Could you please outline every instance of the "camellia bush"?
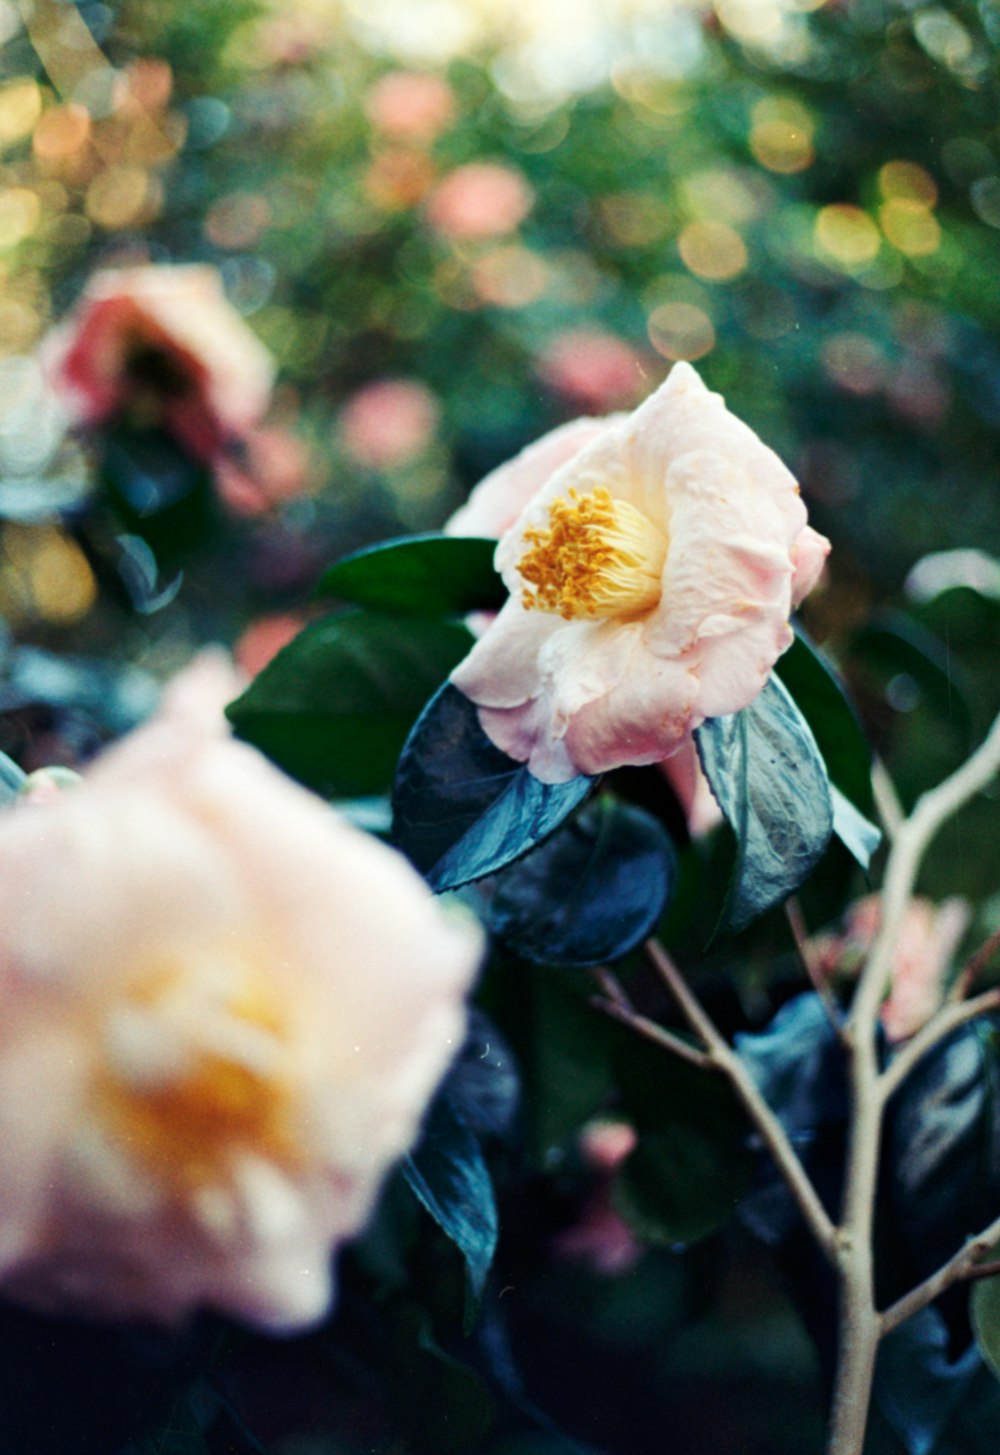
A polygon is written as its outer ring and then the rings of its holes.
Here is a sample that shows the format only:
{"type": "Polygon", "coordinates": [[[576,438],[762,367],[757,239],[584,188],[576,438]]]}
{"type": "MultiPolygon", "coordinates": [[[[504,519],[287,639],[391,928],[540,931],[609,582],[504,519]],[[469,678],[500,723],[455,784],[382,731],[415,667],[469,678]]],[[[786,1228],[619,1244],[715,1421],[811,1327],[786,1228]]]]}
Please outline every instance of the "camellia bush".
{"type": "Polygon", "coordinates": [[[0,1444],[36,1455],[638,1455],[667,1448],[696,1455],[992,1455],[1000,1435],[1000,889],[996,874],[1000,589],[990,477],[1000,373],[991,238],[1000,223],[995,127],[998,21],[990,3],[688,5],[645,16],[658,45],[617,55],[605,83],[568,78],[497,36],[445,61],[388,58],[352,8],[34,4],[0,10],[11,57],[0,93],[0,229],[11,345],[0,367],[0,1288],[0,1444]]]}

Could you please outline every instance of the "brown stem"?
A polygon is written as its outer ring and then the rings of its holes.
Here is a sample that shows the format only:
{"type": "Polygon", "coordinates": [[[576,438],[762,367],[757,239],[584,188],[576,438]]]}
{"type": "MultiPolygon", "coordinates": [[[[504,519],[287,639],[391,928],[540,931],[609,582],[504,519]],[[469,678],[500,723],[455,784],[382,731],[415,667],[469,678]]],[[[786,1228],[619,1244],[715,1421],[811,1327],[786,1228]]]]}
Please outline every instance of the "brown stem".
{"type": "MultiPolygon", "coordinates": [[[[882,1333],[887,1333],[933,1302],[952,1284],[969,1277],[982,1276],[976,1266],[983,1255],[989,1252],[1000,1240],[1000,1218],[997,1218],[983,1231],[967,1240],[959,1250],[934,1273],[887,1309],[881,1316],[882,1333]]],[[[988,1265],[980,1265],[985,1269],[988,1265]]]]}
{"type": "Polygon", "coordinates": [[[836,1263],[839,1255],[834,1226],[781,1123],[764,1098],[743,1063],[707,1014],[672,959],[657,941],[650,939],[643,948],[693,1030],[703,1041],[713,1064],[726,1076],[780,1173],[821,1250],[831,1263],[836,1263]]]}

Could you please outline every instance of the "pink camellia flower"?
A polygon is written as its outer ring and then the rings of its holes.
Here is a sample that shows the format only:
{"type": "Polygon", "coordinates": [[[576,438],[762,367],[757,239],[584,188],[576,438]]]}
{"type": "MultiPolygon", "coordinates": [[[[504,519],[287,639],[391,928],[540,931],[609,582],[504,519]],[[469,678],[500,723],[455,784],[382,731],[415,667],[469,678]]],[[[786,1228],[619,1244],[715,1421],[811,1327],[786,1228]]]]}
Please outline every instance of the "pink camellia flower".
{"type": "Polygon", "coordinates": [[[241,437],[260,421],[270,400],[273,372],[271,356],[225,297],[218,272],[209,266],[151,265],[95,272],[70,316],[50,333],[42,348],[50,377],[76,423],[92,429],[125,414],[142,423],[160,426],[170,432],[197,458],[211,461],[230,440],[241,437]]]}
{"type": "Polygon", "coordinates": [[[400,855],[362,833],[220,729],[216,688],[202,670],[169,696],[161,717],[110,751],[73,790],[7,811],[0,822],[0,1286],[8,1296],[45,1309],[174,1323],[196,1307],[209,1306],[273,1330],[294,1330],[322,1318],[332,1301],[330,1250],[362,1228],[388,1167],[414,1140],[423,1110],[463,1033],[463,1000],[480,953],[480,934],[467,920],[448,917],[400,855]]]}
{"type": "Polygon", "coordinates": [[[440,412],[438,400],[426,386],[416,381],[401,379],[383,379],[362,387],[345,403],[340,422],[340,431],[344,448],[359,463],[373,469],[391,469],[406,463],[424,450],[434,435],[440,412]]]}
{"type": "Polygon", "coordinates": [[[552,473],[499,543],[495,561],[512,596],[451,678],[478,707],[482,727],[495,744],[547,783],[668,758],[704,719],[741,710],[762,690],[777,659],[793,640],[788,615],[818,580],[830,544],[808,526],[796,481],[775,454],[710,391],[689,364],[678,363],[663,384],[634,414],[612,421],[552,473]]]}
{"type": "Polygon", "coordinates": [[[574,404],[599,413],[634,401],[643,379],[643,360],[636,350],[613,334],[598,329],[571,329],[558,334],[543,351],[539,361],[539,372],[544,381],[574,404]]]}
{"type": "Polygon", "coordinates": [[[434,74],[402,70],[387,72],[371,88],[365,102],[365,110],[374,128],[384,136],[415,143],[428,143],[447,127],[455,115],[455,96],[447,82],[434,74]]]}
{"type": "MultiPolygon", "coordinates": [[[[957,896],[937,904],[918,896],[908,903],[893,957],[890,993],[881,1006],[881,1022],[890,1041],[896,1043],[912,1037],[936,1013],[944,998],[948,972],[971,917],[968,903],[957,896]]],[[[819,935],[811,942],[820,972],[826,977],[839,972],[857,973],[873,946],[881,924],[881,897],[874,893],[854,903],[847,914],[842,934],[819,935]]]]}
{"type": "Polygon", "coordinates": [[[481,240],[513,232],[529,213],[535,196],[522,174],[514,168],[500,163],[483,162],[463,165],[450,172],[433,190],[427,199],[426,216],[431,228],[442,236],[455,241],[481,240]]]}
{"type": "Polygon", "coordinates": [[[215,459],[215,482],[220,500],[235,515],[252,517],[264,514],[278,505],[307,493],[309,489],[309,454],[302,441],[285,429],[269,427],[251,430],[244,439],[234,444],[215,459]]]}

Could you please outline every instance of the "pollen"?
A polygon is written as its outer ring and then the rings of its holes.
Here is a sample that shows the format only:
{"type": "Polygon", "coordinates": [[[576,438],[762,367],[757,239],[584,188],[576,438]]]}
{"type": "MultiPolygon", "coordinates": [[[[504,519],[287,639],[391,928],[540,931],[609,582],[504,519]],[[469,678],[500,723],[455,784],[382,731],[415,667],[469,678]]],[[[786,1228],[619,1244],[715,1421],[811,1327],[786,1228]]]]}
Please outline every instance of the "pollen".
{"type": "Polygon", "coordinates": [[[522,606],[571,618],[629,618],[643,614],[657,604],[661,595],[661,577],[668,546],[667,537],[644,514],[625,501],[614,499],[604,486],[582,495],[571,487],[568,499],[558,497],[549,508],[549,526],[526,529],[523,537],[526,548],[517,565],[526,586],[522,595],[522,606]]]}

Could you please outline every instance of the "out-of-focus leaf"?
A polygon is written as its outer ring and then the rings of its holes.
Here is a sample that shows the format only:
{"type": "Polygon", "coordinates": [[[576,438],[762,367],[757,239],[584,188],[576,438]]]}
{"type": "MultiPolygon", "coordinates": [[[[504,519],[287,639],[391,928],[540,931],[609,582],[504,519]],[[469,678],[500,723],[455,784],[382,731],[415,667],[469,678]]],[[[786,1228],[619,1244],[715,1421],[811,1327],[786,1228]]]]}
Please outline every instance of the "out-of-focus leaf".
{"type": "Polygon", "coordinates": [[[619,1111],[635,1126],[639,1143],[617,1174],[613,1194],[616,1206],[639,1237],[665,1243],[694,1242],[722,1225],[733,1213],[750,1184],[754,1167],[746,1118],[728,1083],[712,1072],[693,1067],[621,1028],[614,1046],[614,1069],[619,1111]]]}
{"type": "Polygon", "coordinates": [[[710,786],[737,838],[737,856],[726,909],[727,926],[735,930],[792,895],[819,861],[832,833],[833,812],[826,769],[809,726],[782,684],[773,676],[755,700],[741,712],[705,721],[695,732],[699,755],[710,786]]]}
{"type": "Polygon", "coordinates": [[[927,1276],[957,1250],[968,1236],[987,1226],[1000,1211],[1000,1061],[995,1024],[981,1020],[963,1026],[920,1062],[891,1101],[887,1125],[885,1158],[897,1241],[902,1241],[909,1255],[911,1281],[927,1276]]]}
{"type": "Polygon", "coordinates": [[[339,599],[389,612],[426,616],[463,615],[476,610],[499,610],[508,595],[492,564],[497,542],[493,539],[452,537],[431,534],[384,542],[357,552],[334,564],[320,579],[316,595],[339,599]]]}
{"type": "Polygon", "coordinates": [[[665,829],[646,812],[603,794],[523,859],[501,872],[485,910],[488,926],[521,957],[537,962],[583,966],[596,965],[624,957],[650,934],[667,904],[677,875],[676,851],[665,829]]]}
{"type": "Polygon", "coordinates": [[[0,752],[0,808],[16,801],[26,779],[26,775],[11,758],[0,752]]]}
{"type": "Polygon", "coordinates": [[[711,1233],[731,1217],[750,1178],[745,1163],[740,1169],[743,1175],[735,1175],[728,1148],[721,1147],[694,1127],[679,1125],[663,1131],[644,1133],[616,1175],[613,1190],[613,1204],[641,1240],[669,1245],[693,1243],[711,1233]]]}
{"type": "MultiPolygon", "coordinates": [[[[842,1049],[819,997],[810,991],[787,1002],[761,1032],[738,1034],[734,1046],[772,1110],[777,1114],[792,1143],[819,1188],[833,1204],[839,1184],[844,1130],[849,1106],[842,1049]]],[[[755,1191],[741,1204],[741,1217],[756,1235],[771,1246],[777,1246],[801,1224],[801,1216],[769,1154],[763,1152],[755,1191]]]]}
{"type": "Polygon", "coordinates": [[[911,1317],[884,1340],[877,1361],[874,1394],[879,1409],[903,1445],[907,1455],[994,1455],[1000,1421],[1000,1387],[983,1361],[974,1342],[957,1355],[950,1349],[949,1331],[936,1307],[930,1307],[911,1317]]]}
{"type": "Polygon", "coordinates": [[[870,623],[853,638],[850,648],[851,658],[887,682],[902,675],[910,678],[937,717],[947,722],[966,744],[971,743],[973,727],[970,705],[971,689],[961,666],[948,651],[944,642],[908,615],[895,611],[883,611],[876,614],[870,623]]]}
{"type": "Polygon", "coordinates": [[[434,1336],[430,1317],[427,1311],[409,1303],[395,1310],[392,1333],[392,1388],[394,1413],[404,1428],[407,1437],[406,1448],[416,1455],[470,1455],[481,1448],[495,1421],[496,1404],[487,1384],[475,1370],[442,1348],[434,1336]]]}
{"type": "Polygon", "coordinates": [[[171,560],[198,547],[206,538],[216,519],[216,503],[212,483],[206,467],[182,448],[173,437],[157,429],[140,430],[121,427],[103,437],[97,473],[127,530],[145,540],[160,560],[171,560]]]}
{"type": "Polygon", "coordinates": [[[475,1302],[481,1299],[497,1243],[498,1221],[492,1182],[476,1137],[458,1114],[447,1094],[442,1094],[433,1103],[418,1147],[403,1163],[404,1174],[414,1194],[463,1255],[470,1292],[475,1302]]]}
{"type": "Polygon", "coordinates": [[[512,1050],[497,1028],[481,1010],[474,1006],[469,1011],[469,1027],[464,1046],[449,1071],[444,1084],[444,1092],[453,1109],[476,1136],[504,1137],[510,1131],[518,1109],[520,1098],[519,1078],[512,1050]]]}
{"type": "Polygon", "coordinates": [[[438,891],[460,886],[502,869],[548,837],[583,801],[595,780],[582,776],[554,785],[544,784],[494,746],[481,730],[475,705],[448,682],[428,704],[411,731],[400,758],[393,791],[394,839],[438,891]]]}
{"type": "Polygon", "coordinates": [[[978,1279],[972,1290],[970,1308],[973,1327],[980,1352],[996,1378],[1000,1381],[1000,1277],[994,1277],[978,1279]]]}
{"type": "Polygon", "coordinates": [[[310,624],[280,652],[226,711],[239,735],[259,748],[293,776],[327,796],[376,794],[387,789],[407,732],[428,697],[468,651],[472,638],[461,624],[404,619],[366,612],[349,612],[310,624]]]}
{"type": "Polygon", "coordinates": [[[871,781],[871,753],[853,706],[839,677],[825,657],[799,629],[792,645],[779,660],[776,672],[809,725],[826,766],[831,783],[864,815],[869,816],[875,811],[871,781]]]}

